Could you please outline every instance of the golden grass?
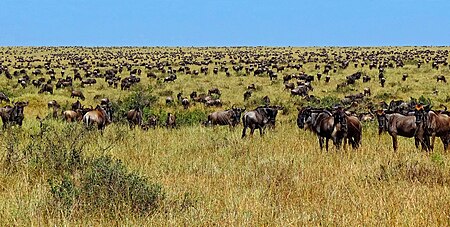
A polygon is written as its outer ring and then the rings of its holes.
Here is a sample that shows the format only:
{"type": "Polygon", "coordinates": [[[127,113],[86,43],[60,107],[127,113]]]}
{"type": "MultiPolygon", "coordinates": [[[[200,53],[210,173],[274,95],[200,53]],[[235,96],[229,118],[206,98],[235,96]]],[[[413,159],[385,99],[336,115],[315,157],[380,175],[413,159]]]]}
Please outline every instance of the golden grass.
{"type": "MultiPolygon", "coordinates": [[[[91,132],[84,155],[90,157],[108,154],[123,161],[125,165],[154,182],[160,182],[166,193],[166,198],[156,213],[146,216],[125,215],[113,220],[98,214],[75,217],[64,215],[48,205],[50,194],[46,173],[37,173],[21,162],[16,172],[3,167],[0,173],[0,225],[10,226],[51,225],[157,225],[171,226],[188,225],[273,225],[277,226],[320,225],[361,226],[388,225],[441,226],[450,224],[450,171],[448,154],[443,152],[442,143],[438,141],[435,153],[429,154],[415,149],[412,139],[399,138],[399,152],[393,153],[390,137],[386,134],[378,137],[375,123],[364,124],[362,147],[358,150],[320,151],[316,137],[311,133],[298,129],[295,124],[296,110],[287,115],[280,115],[276,130],[268,130],[262,138],[257,133],[252,137],[241,139],[242,126],[232,129],[226,127],[206,128],[199,125],[170,130],[162,128],[147,131],[131,130],[125,125],[115,124],[107,127],[103,136],[95,132],[91,132]],[[121,130],[126,136],[119,141],[110,141],[121,130]],[[113,142],[112,150],[102,150],[113,142]]],[[[227,79],[222,72],[216,77],[212,73],[206,77],[179,76],[179,81],[158,87],[155,82],[143,77],[142,84],[154,84],[154,93],[166,90],[183,91],[185,95],[200,88],[206,90],[217,85],[222,91],[222,98],[229,104],[243,104],[242,95],[247,85],[255,83],[263,88],[254,94],[261,97],[267,94],[273,99],[285,103],[296,101],[283,90],[281,82],[271,86],[267,78],[249,76],[227,79]]],[[[443,91],[449,85],[436,85],[435,80],[427,83],[435,73],[425,66],[418,71],[413,65],[403,69],[387,70],[387,88],[382,90],[374,77],[369,84],[358,83],[354,88],[361,92],[363,87],[370,86],[373,94],[387,91],[399,98],[417,97],[423,94],[429,97],[434,86],[443,91]],[[401,75],[406,72],[411,76],[405,84],[390,86],[390,81],[400,81],[401,75]],[[399,86],[412,86],[410,93],[399,92],[399,86]]],[[[27,135],[38,130],[38,122],[33,118],[37,115],[43,116],[47,114],[46,103],[53,98],[62,103],[75,101],[68,97],[70,92],[61,90],[52,95],[37,95],[36,88],[12,88],[12,83],[1,77],[0,85],[15,92],[17,99],[30,101],[30,106],[25,109],[26,119],[23,129],[26,133],[19,135],[19,148],[31,139],[27,135]]],[[[340,71],[329,85],[315,84],[315,95],[345,96],[335,91],[335,85],[347,75],[358,70],[351,65],[348,69],[340,71]]],[[[87,95],[87,105],[94,105],[93,97],[100,93],[109,97],[114,101],[128,93],[110,89],[98,90],[99,86],[107,86],[102,82],[96,85],[82,89],[87,95]]],[[[0,135],[2,162],[6,158],[7,137],[0,135]]],[[[434,102],[446,104],[444,91],[437,96],[430,96],[434,102]]],[[[307,64],[304,71],[314,75],[313,64],[307,64]]],[[[374,76],[378,74],[365,68],[366,72],[374,76]]],[[[159,108],[165,108],[161,96],[159,108]]],[[[449,69],[439,69],[444,75],[449,69]]],[[[181,111],[181,106],[169,108],[181,111]]],[[[66,124],[51,120],[51,124],[66,124]]],[[[198,51],[189,47],[186,51],[198,51]]],[[[192,108],[206,109],[198,105],[192,108]]]]}

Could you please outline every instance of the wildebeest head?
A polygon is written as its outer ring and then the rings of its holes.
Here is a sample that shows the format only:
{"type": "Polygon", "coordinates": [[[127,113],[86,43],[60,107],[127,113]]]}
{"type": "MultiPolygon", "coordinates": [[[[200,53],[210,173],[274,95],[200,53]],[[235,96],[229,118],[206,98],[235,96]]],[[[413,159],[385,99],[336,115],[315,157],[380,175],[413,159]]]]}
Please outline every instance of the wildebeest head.
{"type": "Polygon", "coordinates": [[[420,125],[422,123],[426,124],[427,120],[427,116],[425,108],[422,104],[417,104],[414,111],[415,121],[416,125],[420,125]]]}
{"type": "Polygon", "coordinates": [[[388,129],[388,124],[386,114],[384,110],[380,109],[381,110],[377,110],[376,115],[378,123],[379,133],[380,135],[383,131],[387,131],[388,129]]]}
{"type": "Polygon", "coordinates": [[[297,108],[299,112],[298,114],[297,121],[297,126],[302,129],[306,127],[305,126],[307,120],[311,115],[311,108],[309,107],[304,107],[302,108],[297,108]]]}
{"type": "Polygon", "coordinates": [[[240,120],[241,116],[242,113],[246,110],[245,108],[235,107],[233,105],[232,109],[233,113],[233,117],[235,124],[238,124],[240,120]]]}
{"type": "Polygon", "coordinates": [[[341,107],[338,107],[334,113],[333,114],[334,122],[334,126],[340,125],[340,130],[347,130],[347,120],[345,112],[341,107]]]}

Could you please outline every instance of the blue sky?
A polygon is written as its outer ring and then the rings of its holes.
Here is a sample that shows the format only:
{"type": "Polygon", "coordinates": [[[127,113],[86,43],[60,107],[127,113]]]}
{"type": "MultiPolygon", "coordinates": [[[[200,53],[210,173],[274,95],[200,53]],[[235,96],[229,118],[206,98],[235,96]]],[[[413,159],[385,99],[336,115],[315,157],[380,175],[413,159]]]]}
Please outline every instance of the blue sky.
{"type": "Polygon", "coordinates": [[[399,0],[346,0],[342,1],[302,0],[203,0],[122,0],[0,0],[0,46],[55,46],[66,45],[89,46],[244,46],[369,46],[422,45],[450,45],[450,0],[419,0],[415,1],[399,0]]]}

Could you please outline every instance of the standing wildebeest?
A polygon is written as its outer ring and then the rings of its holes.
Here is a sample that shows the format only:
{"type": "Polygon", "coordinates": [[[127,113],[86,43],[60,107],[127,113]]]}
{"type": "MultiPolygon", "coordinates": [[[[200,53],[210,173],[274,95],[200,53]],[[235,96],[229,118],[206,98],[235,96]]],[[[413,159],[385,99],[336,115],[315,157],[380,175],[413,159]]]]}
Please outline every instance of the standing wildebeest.
{"type": "Polygon", "coordinates": [[[176,116],[171,113],[169,113],[167,114],[166,123],[166,127],[169,128],[175,128],[176,126],[176,116]]]}
{"type": "Polygon", "coordinates": [[[24,115],[23,113],[24,109],[28,104],[28,102],[24,102],[22,101],[20,102],[16,102],[13,107],[9,106],[4,107],[0,109],[0,116],[2,120],[3,124],[3,128],[7,128],[7,125],[12,125],[16,124],[20,126],[22,126],[23,118],[24,120],[24,115]]]}
{"type": "Polygon", "coordinates": [[[10,102],[10,99],[2,92],[0,92],[0,102],[1,104],[4,100],[7,104],[8,103],[10,102]]]}
{"type": "MultiPolygon", "coordinates": [[[[351,144],[353,149],[357,149],[361,144],[362,136],[362,125],[359,119],[355,116],[350,116],[345,113],[346,112],[339,109],[338,109],[334,115],[340,117],[337,122],[344,122],[347,130],[345,135],[344,142],[344,149],[347,143],[351,144]]],[[[335,116],[335,125],[337,121],[335,116]]]]}
{"type": "Polygon", "coordinates": [[[250,133],[252,136],[255,130],[255,129],[259,129],[260,133],[260,135],[263,135],[266,125],[271,124],[275,125],[274,124],[279,109],[276,107],[259,107],[252,111],[250,111],[245,113],[242,119],[244,127],[242,135],[243,139],[246,135],[246,131],[249,127],[251,131],[250,133]]]}
{"type": "Polygon", "coordinates": [[[76,111],[78,109],[82,109],[82,106],[79,100],[76,101],[76,102],[71,105],[73,111],[76,111]]]}
{"type": "Polygon", "coordinates": [[[65,121],[70,122],[81,121],[82,119],[82,110],[80,109],[75,110],[77,111],[71,110],[67,110],[62,112],[62,116],[65,121]]]}
{"type": "Polygon", "coordinates": [[[445,83],[447,83],[445,76],[441,75],[437,76],[437,82],[441,81],[445,83]]]}
{"type": "Polygon", "coordinates": [[[53,85],[49,83],[45,84],[44,83],[38,93],[40,94],[44,92],[50,92],[48,93],[53,94],[53,85]]]}
{"type": "Polygon", "coordinates": [[[150,128],[154,128],[152,129],[156,128],[158,119],[157,118],[155,115],[153,115],[149,117],[147,122],[146,124],[142,124],[142,129],[144,130],[148,130],[150,128]]]}
{"type": "Polygon", "coordinates": [[[134,128],[137,125],[141,125],[142,123],[142,110],[138,107],[135,108],[127,112],[127,119],[129,123],[130,129],[134,128]]]}
{"type": "Polygon", "coordinates": [[[190,105],[190,103],[189,99],[188,99],[185,97],[181,99],[181,103],[184,109],[188,109],[190,105]]]}
{"type": "MultiPolygon", "coordinates": [[[[430,150],[433,151],[436,137],[440,137],[440,138],[443,143],[444,147],[444,151],[447,151],[448,147],[448,142],[449,142],[447,138],[450,132],[450,118],[447,114],[437,113],[433,111],[424,108],[420,106],[415,110],[416,122],[417,125],[423,125],[425,132],[426,136],[431,136],[430,150]]],[[[427,138],[419,138],[424,140],[427,138]]],[[[419,135],[422,136],[424,135],[419,135]]]]}
{"type": "Polygon", "coordinates": [[[77,97],[78,98],[79,98],[84,101],[85,99],[85,97],[81,91],[77,90],[73,90],[71,93],[71,98],[77,97]]]}
{"type": "Polygon", "coordinates": [[[107,124],[111,123],[110,117],[106,110],[100,106],[98,104],[95,109],[88,112],[83,116],[83,121],[86,126],[88,128],[93,125],[96,124],[99,130],[103,130],[106,126],[107,124]]]}
{"type": "Polygon", "coordinates": [[[319,142],[320,147],[321,151],[323,148],[324,138],[327,152],[328,148],[329,141],[332,137],[333,132],[334,128],[334,119],[331,113],[327,110],[314,110],[310,108],[303,108],[299,113],[297,120],[297,124],[299,128],[305,128],[305,126],[317,135],[319,142]]]}
{"type": "Polygon", "coordinates": [[[228,125],[233,127],[239,124],[242,112],[246,110],[244,109],[232,107],[232,109],[227,110],[223,111],[219,111],[212,113],[208,115],[207,125],[228,125]]]}
{"type": "Polygon", "coordinates": [[[219,97],[221,94],[221,93],[219,89],[217,88],[213,88],[208,90],[208,95],[211,96],[213,94],[217,94],[219,97]]]}
{"type": "Polygon", "coordinates": [[[250,90],[248,90],[244,93],[243,97],[244,95],[244,101],[246,101],[251,97],[252,93],[250,90]]]}
{"type": "Polygon", "coordinates": [[[416,148],[418,148],[420,143],[423,149],[428,150],[428,138],[424,137],[427,135],[422,136],[422,139],[418,137],[424,132],[422,130],[418,130],[416,123],[416,116],[407,116],[397,113],[387,113],[383,110],[378,110],[376,114],[378,123],[379,131],[380,136],[382,132],[387,131],[392,138],[394,151],[397,151],[398,145],[397,136],[402,136],[408,138],[414,137],[415,143],[416,148]]]}

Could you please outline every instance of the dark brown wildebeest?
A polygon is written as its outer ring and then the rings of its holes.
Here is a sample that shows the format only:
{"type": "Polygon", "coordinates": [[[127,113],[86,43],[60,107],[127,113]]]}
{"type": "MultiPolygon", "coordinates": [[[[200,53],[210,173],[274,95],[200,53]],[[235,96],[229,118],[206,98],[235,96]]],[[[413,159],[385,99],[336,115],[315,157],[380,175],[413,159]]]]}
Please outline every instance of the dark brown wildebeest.
{"type": "Polygon", "coordinates": [[[111,121],[109,115],[105,109],[104,109],[99,105],[97,105],[95,109],[88,112],[84,115],[82,120],[86,127],[90,127],[94,125],[97,125],[98,130],[103,130],[111,121]]]}
{"type": "Polygon", "coordinates": [[[55,100],[52,100],[48,102],[48,108],[52,108],[55,107],[60,108],[60,104],[55,100]]]}
{"type": "Polygon", "coordinates": [[[223,111],[219,111],[212,113],[208,115],[207,125],[228,125],[231,127],[233,127],[239,124],[242,112],[246,111],[244,110],[246,109],[232,107],[232,109],[227,110],[223,111]]]}
{"type": "Polygon", "coordinates": [[[13,107],[9,106],[4,107],[0,109],[0,116],[2,120],[3,124],[3,128],[16,124],[20,126],[22,126],[22,121],[23,123],[24,116],[23,112],[25,107],[28,106],[28,101],[26,102],[20,101],[22,102],[16,102],[13,107]]]}
{"type": "Polygon", "coordinates": [[[167,105],[169,105],[173,104],[173,98],[169,96],[165,98],[167,99],[165,100],[166,104],[167,105]]]}
{"type": "Polygon", "coordinates": [[[156,128],[158,120],[156,116],[155,115],[151,115],[148,119],[147,123],[141,125],[142,129],[144,130],[148,130],[150,128],[154,128],[152,129],[156,128]]]}
{"type": "Polygon", "coordinates": [[[220,90],[217,88],[213,88],[208,90],[208,95],[211,96],[212,94],[216,94],[216,95],[220,96],[221,94],[220,90]]]}
{"type": "Polygon", "coordinates": [[[171,113],[169,113],[167,114],[166,123],[166,127],[169,128],[175,128],[176,126],[176,116],[171,113]]]}
{"type": "Polygon", "coordinates": [[[363,83],[369,82],[371,79],[371,77],[367,75],[364,75],[362,79],[363,81],[363,83]]]}
{"type": "Polygon", "coordinates": [[[445,76],[441,75],[438,75],[437,78],[437,82],[441,81],[445,83],[447,83],[445,76]]]}
{"type": "MultiPolygon", "coordinates": [[[[357,117],[353,116],[350,116],[343,111],[342,109],[338,109],[333,115],[335,116],[334,120],[335,128],[336,129],[336,122],[337,122],[346,127],[345,130],[344,147],[345,149],[346,143],[350,143],[353,149],[357,149],[361,144],[362,136],[362,125],[360,121],[357,117]]],[[[343,131],[340,129],[336,130],[338,131],[343,131]]],[[[335,135],[339,137],[339,133],[335,135]]]]}
{"type": "Polygon", "coordinates": [[[181,99],[181,103],[184,109],[188,109],[190,105],[190,103],[189,99],[188,99],[185,97],[181,99]]]}
{"type": "Polygon", "coordinates": [[[299,128],[305,128],[305,126],[317,135],[319,142],[320,149],[322,150],[324,141],[325,139],[325,147],[328,152],[328,147],[329,141],[332,137],[333,132],[334,128],[334,119],[331,113],[327,110],[321,110],[323,109],[316,110],[309,107],[299,110],[299,114],[297,120],[297,124],[299,128]]]}
{"type": "Polygon", "coordinates": [[[71,98],[77,97],[78,98],[84,101],[85,99],[85,97],[81,91],[77,90],[73,90],[71,93],[71,98]]]}
{"type": "Polygon", "coordinates": [[[250,133],[252,136],[255,130],[255,129],[259,129],[261,137],[263,135],[265,127],[270,124],[274,125],[278,111],[279,109],[275,107],[259,107],[252,111],[250,111],[245,113],[242,119],[244,127],[242,134],[242,138],[246,137],[246,132],[247,128],[250,128],[250,133]]]}
{"type": "MultiPolygon", "coordinates": [[[[440,138],[443,143],[444,147],[444,151],[447,151],[448,147],[448,138],[450,131],[450,118],[447,114],[437,113],[419,105],[417,109],[416,107],[415,113],[416,121],[416,125],[423,125],[424,129],[427,136],[431,136],[430,150],[433,151],[436,137],[440,137],[440,138]]],[[[425,140],[427,138],[420,138],[421,140],[425,140]]],[[[422,136],[424,135],[419,135],[422,136]]]]}
{"type": "Polygon", "coordinates": [[[213,106],[220,107],[222,106],[222,101],[219,99],[211,99],[207,100],[204,104],[206,105],[204,106],[211,107],[213,106]]]}
{"type": "Polygon", "coordinates": [[[285,83],[284,85],[286,90],[291,90],[295,88],[295,84],[291,82],[292,83],[285,83]]]}
{"type": "Polygon", "coordinates": [[[174,74],[171,75],[167,76],[169,77],[165,77],[163,82],[172,82],[176,80],[177,78],[178,77],[174,74]]]}
{"type": "Polygon", "coordinates": [[[132,129],[137,125],[141,125],[142,123],[142,110],[139,108],[137,107],[133,109],[128,111],[127,114],[127,120],[129,124],[130,128],[131,129],[132,129]]]}
{"type": "Polygon", "coordinates": [[[0,92],[0,105],[4,100],[7,104],[8,102],[9,104],[10,100],[3,92],[0,92]]]}
{"type": "Polygon", "coordinates": [[[256,85],[254,84],[252,84],[246,87],[248,88],[246,89],[251,90],[256,90],[256,85]]]}
{"type": "Polygon", "coordinates": [[[271,102],[269,97],[267,95],[262,98],[262,99],[264,103],[264,105],[268,106],[269,104],[270,106],[270,102],[271,102]]]}
{"type": "Polygon", "coordinates": [[[381,88],[382,87],[386,86],[385,85],[386,79],[384,77],[380,79],[381,88]]]}
{"type": "Polygon", "coordinates": [[[76,102],[71,105],[71,109],[74,111],[76,111],[78,109],[82,109],[82,106],[79,100],[76,101],[76,102]]]}
{"type": "Polygon", "coordinates": [[[39,94],[45,92],[50,92],[48,93],[53,94],[53,85],[49,83],[45,84],[43,84],[41,88],[38,92],[39,94]]]}
{"type": "Polygon", "coordinates": [[[403,74],[402,77],[402,81],[406,81],[407,77],[408,79],[408,74],[403,74]]]}
{"type": "Polygon", "coordinates": [[[244,95],[244,101],[246,101],[251,97],[252,93],[250,90],[248,90],[244,93],[243,97],[244,95]]]}
{"type": "Polygon", "coordinates": [[[365,89],[364,87],[363,93],[364,91],[364,96],[371,96],[371,92],[370,88],[366,87],[365,89]]]}
{"type": "Polygon", "coordinates": [[[398,147],[397,136],[401,136],[403,137],[410,138],[414,137],[416,149],[419,147],[419,142],[422,146],[422,149],[427,150],[429,142],[425,135],[422,136],[422,139],[418,137],[424,133],[422,130],[418,130],[418,128],[416,125],[416,116],[407,116],[397,113],[387,113],[383,110],[378,110],[376,114],[378,123],[379,131],[380,136],[382,132],[387,131],[392,138],[394,151],[397,151],[398,147]]]}
{"type": "Polygon", "coordinates": [[[325,82],[328,83],[329,83],[331,78],[328,74],[325,78],[325,82]]]}
{"type": "Polygon", "coordinates": [[[108,98],[104,98],[100,100],[102,106],[103,105],[110,105],[111,104],[109,99],[108,98]]]}
{"type": "Polygon", "coordinates": [[[81,87],[84,87],[86,85],[92,85],[97,83],[96,79],[92,78],[89,78],[82,80],[81,85],[81,87]]]}

